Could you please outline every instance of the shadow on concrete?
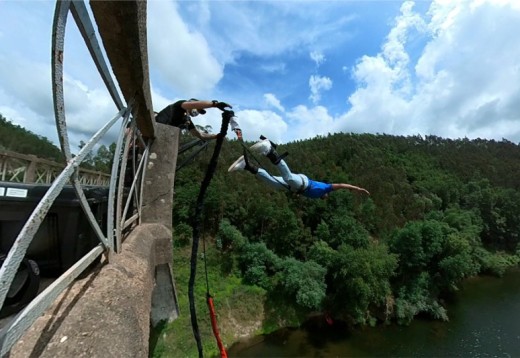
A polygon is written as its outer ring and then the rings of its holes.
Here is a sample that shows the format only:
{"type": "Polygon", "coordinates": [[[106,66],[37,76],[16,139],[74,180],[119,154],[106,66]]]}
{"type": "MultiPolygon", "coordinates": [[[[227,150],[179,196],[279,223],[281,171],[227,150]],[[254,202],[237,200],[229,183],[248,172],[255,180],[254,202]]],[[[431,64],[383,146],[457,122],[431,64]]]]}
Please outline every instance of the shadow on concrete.
{"type": "Polygon", "coordinates": [[[86,292],[100,272],[103,265],[100,264],[92,271],[90,275],[85,278],[83,282],[77,281],[76,284],[70,285],[67,290],[63,293],[59,302],[52,313],[53,319],[49,320],[43,329],[39,338],[31,353],[27,356],[30,358],[37,358],[41,356],[55,334],[56,332],[77,302],[84,296],[86,292]],[[73,292],[74,287],[79,284],[82,285],[78,292],[73,292]],[[69,296],[73,297],[69,302],[68,298],[69,296]],[[63,304],[67,304],[67,306],[62,309],[63,304]]]}

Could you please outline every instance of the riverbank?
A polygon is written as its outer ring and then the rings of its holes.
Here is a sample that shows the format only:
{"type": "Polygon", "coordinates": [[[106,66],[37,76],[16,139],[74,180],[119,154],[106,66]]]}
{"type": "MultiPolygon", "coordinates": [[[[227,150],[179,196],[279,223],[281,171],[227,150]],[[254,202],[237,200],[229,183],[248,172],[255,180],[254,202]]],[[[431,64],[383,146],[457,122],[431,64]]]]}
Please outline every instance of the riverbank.
{"type": "Polygon", "coordinates": [[[238,342],[227,351],[232,357],[287,356],[309,357],[322,356],[389,357],[403,356],[424,357],[510,356],[520,356],[520,322],[517,318],[520,313],[520,270],[516,268],[507,271],[503,277],[481,276],[469,278],[462,283],[460,291],[446,305],[450,320],[446,322],[437,320],[415,319],[407,327],[394,324],[371,327],[358,327],[354,329],[345,326],[333,327],[324,324],[319,329],[315,326],[307,326],[297,329],[282,329],[272,334],[238,342]]]}
{"type": "MultiPolygon", "coordinates": [[[[315,319],[316,324],[308,324],[308,317],[273,297],[268,297],[266,291],[256,286],[244,285],[238,275],[221,272],[222,262],[230,258],[222,256],[212,245],[208,245],[206,254],[208,274],[209,290],[214,299],[220,335],[225,346],[232,351],[234,355],[251,345],[264,345],[263,340],[282,335],[277,340],[285,341],[292,331],[300,331],[316,330],[320,333],[327,332],[325,339],[338,335],[347,336],[359,331],[367,332],[368,327],[351,328],[336,321],[333,327],[325,322],[324,318],[315,319]],[[300,327],[306,323],[303,329],[285,327],[300,327]],[[277,332],[270,338],[266,338],[272,332],[277,332]]],[[[180,317],[170,324],[161,326],[153,330],[150,342],[150,351],[152,357],[190,357],[199,355],[191,324],[188,297],[188,285],[190,270],[191,247],[174,248],[174,274],[178,291],[180,317]]],[[[196,306],[199,330],[205,356],[218,356],[218,348],[211,329],[211,323],[206,301],[206,280],[203,256],[199,255],[195,288],[196,306]]],[[[470,286],[488,278],[474,277],[465,280],[462,288],[470,286]]],[[[406,327],[389,324],[390,329],[402,330],[406,327]]],[[[443,322],[424,320],[432,327],[443,322]]],[[[454,298],[455,304],[461,299],[458,293],[454,298]]],[[[421,320],[415,320],[412,325],[420,324],[421,320]]],[[[321,338],[317,340],[323,342],[321,338]]]]}
{"type": "MultiPolygon", "coordinates": [[[[220,335],[225,346],[229,347],[235,342],[271,333],[284,327],[298,327],[304,322],[305,316],[296,312],[293,308],[266,296],[266,291],[256,286],[243,285],[241,279],[236,275],[220,272],[220,262],[227,259],[214,250],[212,245],[208,245],[206,253],[210,294],[213,296],[220,335]]],[[[178,293],[180,315],[178,319],[169,324],[160,326],[152,331],[150,342],[150,355],[157,358],[168,357],[191,357],[198,356],[197,347],[192,328],[190,315],[188,295],[188,285],[190,273],[190,265],[191,247],[174,248],[174,263],[173,267],[178,293]]],[[[199,255],[194,293],[197,318],[204,354],[209,357],[218,356],[218,348],[211,329],[211,323],[206,301],[206,280],[203,256],[199,255]]]]}

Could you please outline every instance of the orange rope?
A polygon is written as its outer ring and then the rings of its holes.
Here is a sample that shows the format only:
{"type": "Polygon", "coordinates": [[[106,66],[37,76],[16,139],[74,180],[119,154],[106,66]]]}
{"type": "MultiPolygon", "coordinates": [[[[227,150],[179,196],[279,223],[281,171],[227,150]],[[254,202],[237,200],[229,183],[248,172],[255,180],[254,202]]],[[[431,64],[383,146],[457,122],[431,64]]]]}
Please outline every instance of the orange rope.
{"type": "Polygon", "coordinates": [[[223,344],[220,337],[217,322],[215,310],[213,302],[213,299],[209,293],[207,295],[207,301],[210,312],[210,313],[212,328],[215,338],[216,338],[219,349],[220,350],[221,358],[227,358],[227,353],[223,344]]]}

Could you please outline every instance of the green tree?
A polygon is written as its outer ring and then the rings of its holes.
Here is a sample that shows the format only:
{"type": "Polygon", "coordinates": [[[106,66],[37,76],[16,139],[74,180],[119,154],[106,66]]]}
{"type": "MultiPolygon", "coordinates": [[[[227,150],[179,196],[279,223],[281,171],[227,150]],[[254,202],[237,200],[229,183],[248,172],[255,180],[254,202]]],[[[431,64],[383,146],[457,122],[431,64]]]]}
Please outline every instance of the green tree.
{"type": "Polygon", "coordinates": [[[309,310],[317,310],[321,308],[322,302],[325,297],[325,292],[326,288],[325,279],[326,269],[313,261],[302,262],[292,258],[287,258],[280,263],[281,269],[278,275],[278,279],[282,290],[289,299],[294,299],[298,305],[309,310]]]}
{"type": "Polygon", "coordinates": [[[40,158],[44,158],[58,162],[63,163],[64,159],[60,149],[52,143],[45,137],[37,135],[25,129],[18,125],[16,125],[0,114],[0,149],[7,150],[23,154],[30,154],[35,155],[40,158]]]}
{"type": "Polygon", "coordinates": [[[385,306],[387,299],[391,294],[390,279],[393,275],[397,264],[396,256],[388,253],[386,245],[373,243],[369,247],[355,249],[347,245],[342,245],[337,251],[329,270],[330,278],[328,297],[329,305],[336,315],[345,319],[352,318],[354,322],[363,324],[373,322],[373,317],[370,308],[385,306]]]}
{"type": "Polygon", "coordinates": [[[314,243],[311,247],[308,254],[308,258],[315,261],[320,265],[328,269],[329,273],[332,270],[330,270],[333,266],[337,255],[337,251],[333,249],[328,245],[326,241],[321,240],[314,243]]]}
{"type": "Polygon", "coordinates": [[[174,245],[182,247],[182,246],[186,246],[190,244],[193,234],[192,227],[189,225],[184,223],[180,223],[174,227],[173,234],[173,241],[174,245]]]}
{"type": "MultiPolygon", "coordinates": [[[[283,191],[274,191],[246,172],[227,173],[227,167],[244,151],[240,143],[234,140],[224,143],[215,175],[207,195],[204,211],[204,234],[211,237],[216,235],[226,273],[240,272],[244,283],[259,285],[267,289],[269,297],[279,296],[284,299],[284,304],[308,308],[315,304],[319,285],[312,285],[298,304],[296,297],[298,291],[288,282],[302,282],[297,269],[305,271],[304,263],[312,261],[326,270],[324,308],[349,321],[373,323],[375,317],[381,318],[381,307],[388,313],[394,298],[396,318],[405,323],[421,312],[442,319],[447,316],[439,300],[446,292],[455,289],[463,278],[482,272],[500,274],[517,261],[519,227],[520,147],[512,142],[462,139],[456,140],[430,136],[401,136],[340,133],[284,144],[278,149],[291,152],[287,160],[293,171],[307,174],[313,179],[331,182],[345,181],[367,188],[371,193],[370,197],[355,195],[348,191],[333,192],[327,200],[311,200],[283,191]]],[[[212,142],[190,165],[176,173],[174,217],[174,226],[190,222],[194,204],[214,146],[212,142]]],[[[261,156],[262,165],[271,171],[276,169],[261,156]]]]}
{"type": "MultiPolygon", "coordinates": [[[[93,165],[95,170],[100,171],[106,173],[110,173],[113,161],[114,155],[114,151],[104,145],[100,145],[96,153],[92,158],[93,165]]],[[[115,146],[114,149],[115,151],[115,146]]]]}
{"type": "Polygon", "coordinates": [[[243,274],[244,282],[248,284],[257,285],[267,290],[272,289],[273,285],[271,278],[278,270],[280,263],[280,258],[270,250],[266,246],[264,243],[251,243],[243,246],[242,251],[239,257],[239,264],[243,274]]]}
{"type": "Polygon", "coordinates": [[[217,236],[217,247],[224,251],[231,251],[235,250],[240,251],[247,244],[247,240],[238,229],[234,226],[226,219],[225,219],[220,222],[219,230],[217,236]]]}
{"type": "Polygon", "coordinates": [[[399,265],[394,283],[394,289],[398,292],[396,302],[396,312],[398,319],[402,322],[408,322],[417,314],[422,312],[431,314],[435,318],[446,319],[445,311],[439,303],[438,298],[441,293],[456,289],[461,280],[478,272],[479,266],[467,235],[450,227],[445,223],[434,220],[410,222],[405,227],[395,232],[390,241],[390,250],[399,256],[399,265]]]}
{"type": "Polygon", "coordinates": [[[356,248],[367,247],[369,244],[369,234],[352,216],[336,214],[330,219],[329,226],[329,245],[334,248],[338,248],[341,244],[347,244],[356,248]]]}

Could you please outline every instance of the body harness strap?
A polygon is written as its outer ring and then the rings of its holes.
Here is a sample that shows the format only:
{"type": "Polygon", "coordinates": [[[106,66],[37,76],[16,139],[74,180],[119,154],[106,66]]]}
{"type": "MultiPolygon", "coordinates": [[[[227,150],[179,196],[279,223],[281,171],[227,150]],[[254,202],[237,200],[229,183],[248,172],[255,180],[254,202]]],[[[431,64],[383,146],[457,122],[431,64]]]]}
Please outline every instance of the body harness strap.
{"type": "Polygon", "coordinates": [[[308,186],[305,185],[305,178],[303,174],[296,174],[301,177],[302,180],[302,184],[301,185],[296,192],[298,194],[302,194],[307,190],[308,186]]]}

